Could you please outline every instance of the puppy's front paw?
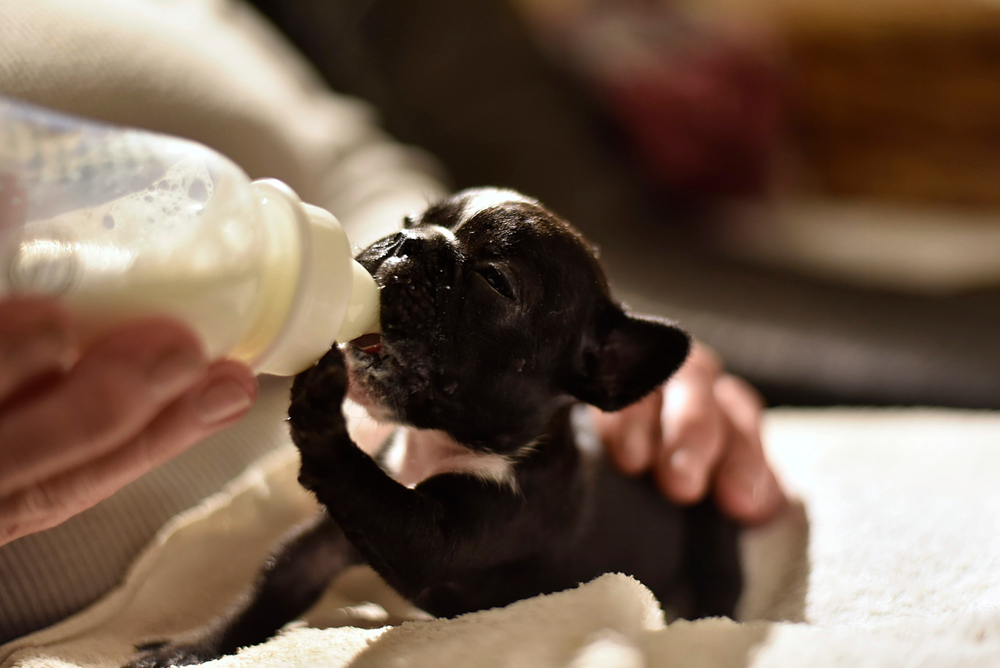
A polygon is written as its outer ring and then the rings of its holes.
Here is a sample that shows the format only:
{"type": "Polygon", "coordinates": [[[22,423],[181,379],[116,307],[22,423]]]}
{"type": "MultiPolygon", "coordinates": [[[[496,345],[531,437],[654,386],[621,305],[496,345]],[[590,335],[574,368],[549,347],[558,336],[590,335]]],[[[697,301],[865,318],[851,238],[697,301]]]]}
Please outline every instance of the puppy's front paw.
{"type": "Polygon", "coordinates": [[[136,647],[140,654],[123,668],[169,668],[175,666],[195,665],[218,658],[220,655],[217,649],[211,647],[209,643],[175,643],[167,641],[147,643],[136,647]]]}
{"type": "Polygon", "coordinates": [[[344,423],[341,411],[341,406],[347,391],[348,377],[343,354],[335,345],[317,364],[296,376],[291,391],[291,400],[289,415],[293,434],[314,434],[326,432],[332,428],[339,429],[344,423]]]}
{"type": "Polygon", "coordinates": [[[341,407],[347,388],[347,374],[343,354],[335,346],[313,367],[299,374],[293,383],[289,413],[290,428],[292,439],[300,452],[302,463],[299,480],[304,487],[316,492],[335,465],[333,461],[339,448],[352,446],[341,407]]]}

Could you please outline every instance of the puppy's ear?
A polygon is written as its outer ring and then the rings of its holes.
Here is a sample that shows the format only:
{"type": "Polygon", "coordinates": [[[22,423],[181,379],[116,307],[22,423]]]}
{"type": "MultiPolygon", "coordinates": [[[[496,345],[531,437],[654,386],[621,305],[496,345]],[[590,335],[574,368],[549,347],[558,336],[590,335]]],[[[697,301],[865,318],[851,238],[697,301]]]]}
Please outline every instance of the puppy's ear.
{"type": "Polygon", "coordinates": [[[664,320],[627,314],[615,307],[602,316],[594,334],[584,343],[581,355],[571,376],[568,391],[578,399],[606,411],[619,410],[639,400],[665,381],[686,360],[690,347],[690,338],[684,331],[664,320]]]}

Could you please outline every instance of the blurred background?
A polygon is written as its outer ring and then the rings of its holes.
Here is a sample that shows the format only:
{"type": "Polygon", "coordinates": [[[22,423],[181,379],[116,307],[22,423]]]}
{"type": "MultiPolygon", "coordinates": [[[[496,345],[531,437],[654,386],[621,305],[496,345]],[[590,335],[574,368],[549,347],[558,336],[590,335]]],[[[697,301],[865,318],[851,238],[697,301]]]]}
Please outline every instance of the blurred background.
{"type": "Polygon", "coordinates": [[[424,147],[442,162],[456,188],[488,184],[512,187],[538,198],[584,231],[599,247],[617,293],[636,309],[673,317],[718,351],[731,369],[758,385],[771,405],[878,404],[1000,408],[1000,6],[987,0],[360,0],[253,0],[254,4],[299,46],[335,90],[363,97],[377,107],[387,129],[402,141],[424,147]]]}

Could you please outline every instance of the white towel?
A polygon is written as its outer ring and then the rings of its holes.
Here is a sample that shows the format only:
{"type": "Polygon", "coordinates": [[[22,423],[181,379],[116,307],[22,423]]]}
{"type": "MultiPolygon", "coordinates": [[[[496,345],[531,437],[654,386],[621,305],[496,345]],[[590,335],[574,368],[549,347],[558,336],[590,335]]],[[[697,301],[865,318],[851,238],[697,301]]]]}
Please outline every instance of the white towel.
{"type": "MultiPolygon", "coordinates": [[[[771,411],[767,421],[768,453],[785,482],[802,499],[772,524],[746,533],[743,543],[748,587],[740,603],[741,623],[723,618],[665,624],[659,606],[643,585],[623,575],[606,575],[579,588],[449,620],[431,620],[387,589],[369,569],[353,569],[342,576],[307,617],[312,628],[298,621],[273,640],[210,664],[214,666],[393,666],[628,667],[680,665],[687,667],[1000,666],[1000,415],[988,413],[902,410],[771,411]]],[[[297,463],[294,450],[284,449],[249,471],[223,493],[174,520],[141,557],[122,586],[90,609],[56,626],[0,648],[3,667],[116,666],[129,659],[135,642],[180,634],[225,607],[254,574],[275,540],[292,524],[314,511],[316,505],[294,482],[297,463]]]]}

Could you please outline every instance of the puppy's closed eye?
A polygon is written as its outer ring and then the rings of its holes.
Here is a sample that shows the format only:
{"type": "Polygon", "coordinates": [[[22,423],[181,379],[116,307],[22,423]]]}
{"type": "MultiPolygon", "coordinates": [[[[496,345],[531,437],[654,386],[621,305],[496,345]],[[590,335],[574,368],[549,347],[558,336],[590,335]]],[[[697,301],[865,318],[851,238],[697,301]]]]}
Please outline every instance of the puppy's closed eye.
{"type": "Polygon", "coordinates": [[[515,295],[510,281],[501,270],[494,265],[486,265],[475,269],[476,273],[496,292],[507,299],[514,299],[515,295]]]}

